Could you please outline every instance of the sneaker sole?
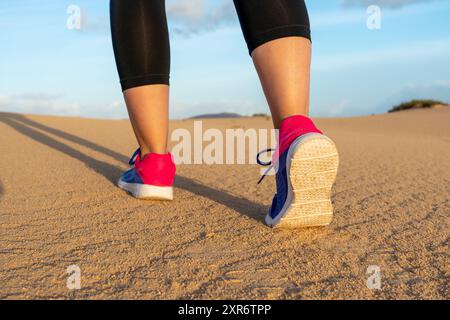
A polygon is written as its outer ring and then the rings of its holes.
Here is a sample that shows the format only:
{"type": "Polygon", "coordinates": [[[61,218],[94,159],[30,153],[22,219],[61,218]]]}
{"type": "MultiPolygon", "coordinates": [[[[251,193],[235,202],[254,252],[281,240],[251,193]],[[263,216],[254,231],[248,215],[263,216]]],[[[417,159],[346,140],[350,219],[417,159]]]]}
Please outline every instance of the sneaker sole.
{"type": "Polygon", "coordinates": [[[322,134],[313,133],[297,138],[293,143],[289,149],[286,162],[287,175],[289,179],[288,184],[288,193],[286,201],[279,215],[273,220],[268,213],[266,217],[266,224],[272,227],[278,226],[284,228],[301,228],[308,227],[325,226],[330,224],[333,218],[333,209],[331,199],[331,190],[336,178],[339,161],[337,149],[332,140],[322,134]]]}
{"type": "Polygon", "coordinates": [[[128,192],[136,198],[146,200],[173,200],[173,187],[164,187],[140,184],[128,183],[119,179],[118,186],[122,189],[128,192]]]}

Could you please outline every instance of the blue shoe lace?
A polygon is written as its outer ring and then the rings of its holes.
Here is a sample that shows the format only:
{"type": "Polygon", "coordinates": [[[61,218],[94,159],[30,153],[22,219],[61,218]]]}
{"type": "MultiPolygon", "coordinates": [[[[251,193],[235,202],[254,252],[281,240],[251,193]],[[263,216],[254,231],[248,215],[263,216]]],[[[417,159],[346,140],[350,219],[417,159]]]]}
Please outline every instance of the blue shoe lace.
{"type": "Polygon", "coordinates": [[[267,153],[275,151],[276,149],[271,148],[260,151],[259,154],[258,152],[256,159],[258,164],[262,166],[268,166],[268,169],[266,170],[258,181],[257,184],[260,184],[274,166],[271,161],[266,162],[262,162],[260,159],[260,157],[263,153],[267,153]]]}
{"type": "Polygon", "coordinates": [[[129,163],[130,166],[133,166],[135,164],[137,156],[140,154],[140,148],[138,148],[134,153],[130,159],[128,163],[129,163]]]}

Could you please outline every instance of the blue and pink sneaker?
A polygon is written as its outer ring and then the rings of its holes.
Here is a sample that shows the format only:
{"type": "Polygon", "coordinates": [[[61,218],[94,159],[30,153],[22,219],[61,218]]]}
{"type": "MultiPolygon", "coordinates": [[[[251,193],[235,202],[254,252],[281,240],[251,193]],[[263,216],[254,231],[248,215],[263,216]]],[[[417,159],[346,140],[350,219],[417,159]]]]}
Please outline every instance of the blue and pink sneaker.
{"type": "Polygon", "coordinates": [[[258,158],[258,163],[264,165],[271,165],[276,167],[276,182],[277,192],[273,199],[271,207],[265,219],[266,224],[272,227],[277,226],[291,228],[321,226],[330,224],[333,217],[333,211],[331,199],[331,189],[336,178],[339,159],[336,147],[332,140],[325,136],[315,126],[311,119],[300,115],[296,115],[283,120],[279,132],[279,144],[271,163],[261,163],[258,158]]]}
{"type": "Polygon", "coordinates": [[[129,163],[132,168],[125,172],[118,181],[118,186],[132,194],[135,198],[142,199],[167,200],[173,200],[173,186],[172,188],[176,170],[172,155],[170,153],[164,154],[148,153],[142,160],[140,156],[140,148],[133,155],[130,160],[129,163]]]}

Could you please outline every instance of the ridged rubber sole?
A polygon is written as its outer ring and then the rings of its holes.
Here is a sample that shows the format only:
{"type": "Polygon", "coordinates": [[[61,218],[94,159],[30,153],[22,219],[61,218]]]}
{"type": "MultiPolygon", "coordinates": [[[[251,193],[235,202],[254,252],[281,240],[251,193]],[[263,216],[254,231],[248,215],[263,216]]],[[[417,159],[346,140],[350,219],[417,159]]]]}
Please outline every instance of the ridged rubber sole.
{"type": "Polygon", "coordinates": [[[173,200],[173,187],[164,187],[148,185],[128,183],[120,179],[118,180],[118,186],[122,189],[128,192],[136,198],[146,200],[173,200]]]}
{"type": "Polygon", "coordinates": [[[288,193],[287,198],[282,210],[274,220],[268,214],[266,217],[266,223],[270,226],[275,226],[283,228],[301,228],[308,227],[325,226],[330,224],[333,218],[333,209],[331,199],[331,190],[336,178],[339,161],[337,149],[332,140],[325,136],[320,134],[312,133],[303,136],[294,141],[288,151],[286,167],[288,180],[288,193]]]}

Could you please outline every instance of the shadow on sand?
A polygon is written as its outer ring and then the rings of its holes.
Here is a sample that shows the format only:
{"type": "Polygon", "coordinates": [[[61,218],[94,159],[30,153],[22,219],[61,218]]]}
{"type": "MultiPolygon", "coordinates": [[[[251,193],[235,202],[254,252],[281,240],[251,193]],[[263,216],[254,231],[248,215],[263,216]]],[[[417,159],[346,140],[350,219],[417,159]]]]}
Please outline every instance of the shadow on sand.
{"type": "MultiPolygon", "coordinates": [[[[0,112],[0,120],[7,125],[24,135],[36,141],[68,155],[81,161],[94,170],[105,177],[111,182],[115,184],[117,179],[122,174],[122,169],[113,165],[107,163],[93,158],[41,132],[42,131],[49,133],[69,141],[91,149],[109,156],[121,162],[127,162],[128,158],[121,154],[75,135],[50,127],[19,114],[0,112]]],[[[177,175],[175,181],[175,187],[183,189],[202,197],[204,197],[216,202],[262,223],[263,214],[266,210],[266,207],[257,203],[248,200],[207,186],[201,183],[185,177],[177,175]]],[[[0,183],[0,197],[3,191],[0,183]]]]}

